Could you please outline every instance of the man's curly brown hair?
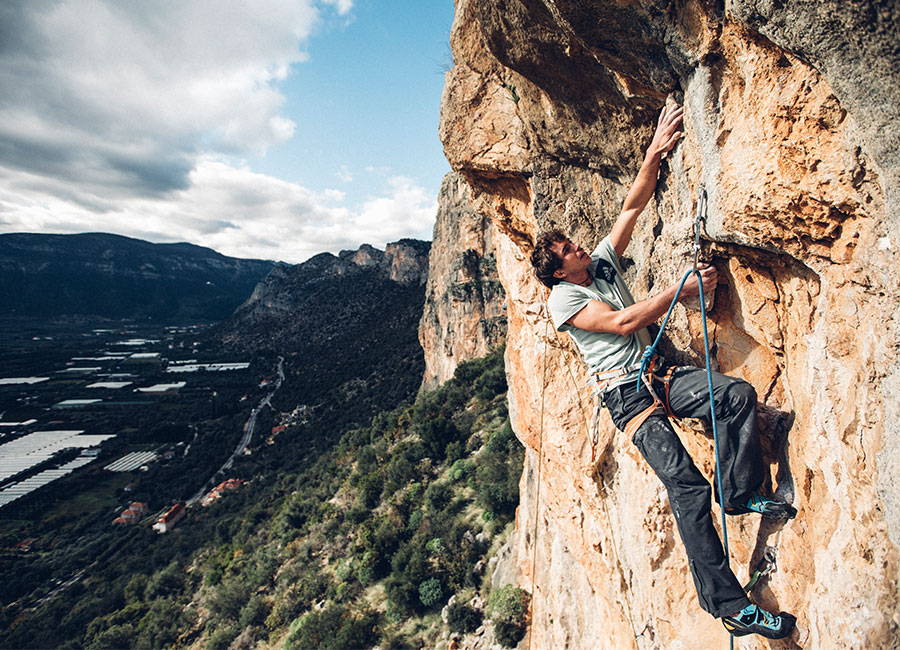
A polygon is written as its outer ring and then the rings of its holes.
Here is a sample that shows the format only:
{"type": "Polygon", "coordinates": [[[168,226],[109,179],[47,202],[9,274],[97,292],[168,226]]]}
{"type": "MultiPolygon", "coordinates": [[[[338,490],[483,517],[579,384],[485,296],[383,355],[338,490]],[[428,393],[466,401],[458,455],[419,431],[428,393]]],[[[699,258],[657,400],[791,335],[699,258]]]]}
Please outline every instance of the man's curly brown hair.
{"type": "Polygon", "coordinates": [[[551,249],[552,244],[565,241],[569,238],[559,229],[554,229],[543,233],[538,237],[530,258],[537,279],[550,289],[561,281],[552,274],[562,267],[562,261],[551,249]]]}

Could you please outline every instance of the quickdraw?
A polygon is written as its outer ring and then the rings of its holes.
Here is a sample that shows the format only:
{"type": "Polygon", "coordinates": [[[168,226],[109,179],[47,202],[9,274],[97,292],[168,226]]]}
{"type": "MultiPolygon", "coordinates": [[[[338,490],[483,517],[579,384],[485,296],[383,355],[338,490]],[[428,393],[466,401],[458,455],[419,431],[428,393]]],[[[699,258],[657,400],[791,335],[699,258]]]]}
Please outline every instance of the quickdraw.
{"type": "Polygon", "coordinates": [[[744,591],[749,593],[758,583],[762,578],[776,571],[777,546],[766,546],[764,550],[763,556],[757,564],[752,573],[748,582],[743,587],[744,591]]]}

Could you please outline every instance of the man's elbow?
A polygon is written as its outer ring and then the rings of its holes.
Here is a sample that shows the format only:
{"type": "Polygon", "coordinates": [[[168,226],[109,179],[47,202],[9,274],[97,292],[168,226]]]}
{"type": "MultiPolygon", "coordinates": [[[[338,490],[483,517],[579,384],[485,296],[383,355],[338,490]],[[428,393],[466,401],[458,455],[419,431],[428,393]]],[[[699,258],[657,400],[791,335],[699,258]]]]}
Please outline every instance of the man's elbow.
{"type": "Polygon", "coordinates": [[[631,319],[617,313],[610,317],[599,319],[588,326],[583,328],[594,332],[610,333],[622,336],[628,336],[639,328],[635,326],[631,319]]]}
{"type": "Polygon", "coordinates": [[[641,328],[640,322],[629,314],[623,314],[620,312],[614,320],[615,333],[621,336],[629,336],[631,335],[641,328]]]}

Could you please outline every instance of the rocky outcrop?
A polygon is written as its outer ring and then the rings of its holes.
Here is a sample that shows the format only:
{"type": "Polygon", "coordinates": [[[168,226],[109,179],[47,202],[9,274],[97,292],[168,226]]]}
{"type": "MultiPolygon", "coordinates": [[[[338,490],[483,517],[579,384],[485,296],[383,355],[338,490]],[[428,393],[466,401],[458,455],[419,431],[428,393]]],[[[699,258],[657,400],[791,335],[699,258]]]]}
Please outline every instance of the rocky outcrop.
{"type": "Polygon", "coordinates": [[[404,285],[424,285],[428,275],[428,255],[430,248],[430,243],[411,239],[401,239],[401,240],[387,244],[384,251],[379,250],[368,244],[363,244],[356,251],[348,250],[340,251],[338,256],[340,260],[346,261],[360,267],[371,267],[379,270],[386,274],[389,279],[404,285]]]}
{"type": "Polygon", "coordinates": [[[406,339],[409,322],[418,322],[427,274],[430,242],[405,239],[387,245],[385,252],[364,243],[357,251],[341,251],[339,255],[321,253],[297,265],[277,264],[246,301],[226,320],[210,330],[210,338],[226,346],[240,349],[286,353],[309,348],[308,352],[323,362],[339,347],[344,348],[347,363],[356,363],[356,355],[373,356],[370,346],[392,347],[385,343],[392,331],[403,332],[404,345],[413,344],[415,351],[405,349],[402,354],[411,360],[419,356],[418,345],[406,339]]]}
{"type": "MultiPolygon", "coordinates": [[[[709,194],[709,218],[704,233],[704,257],[717,265],[727,284],[718,288],[711,317],[713,351],[721,370],[750,380],[768,407],[795,415],[785,458],[770,467],[785,491],[792,478],[799,517],[779,531],[747,516],[730,520],[732,564],[744,579],[767,543],[779,545],[778,570],[753,595],[762,605],[798,613],[798,630],[788,643],[743,639],[740,647],[889,647],[898,633],[897,584],[900,502],[893,478],[900,467],[897,356],[900,324],[897,251],[898,100],[896,3],[782,2],[576,2],[572,0],[457,0],[452,42],[455,64],[446,77],[440,132],[448,159],[473,189],[472,206],[492,221],[498,272],[507,296],[508,337],[506,357],[511,413],[516,433],[527,449],[516,532],[519,585],[533,592],[530,648],[696,648],[728,643],[720,625],[700,610],[663,489],[627,438],[602,414],[597,431],[590,430],[592,403],[584,366],[568,337],[554,333],[545,310],[546,290],[532,277],[527,260],[537,232],[558,226],[589,247],[609,231],[650,139],[656,117],[668,95],[685,105],[684,139],[663,164],[655,197],[642,215],[626,258],[628,279],[638,299],[675,282],[689,263],[691,216],[701,188],[709,194]]],[[[679,305],[670,324],[670,353],[684,361],[700,362],[702,351],[699,314],[679,305]]],[[[712,476],[712,441],[693,427],[681,437],[703,472],[712,476]]]]}
{"type": "Polygon", "coordinates": [[[424,309],[419,328],[419,339],[425,354],[426,367],[422,386],[423,390],[431,390],[452,377],[457,365],[466,360],[483,356],[493,347],[504,342],[506,330],[505,295],[497,274],[495,253],[493,249],[494,229],[490,219],[472,209],[469,187],[457,173],[450,173],[443,180],[438,201],[438,209],[429,261],[429,272],[424,309]]]}

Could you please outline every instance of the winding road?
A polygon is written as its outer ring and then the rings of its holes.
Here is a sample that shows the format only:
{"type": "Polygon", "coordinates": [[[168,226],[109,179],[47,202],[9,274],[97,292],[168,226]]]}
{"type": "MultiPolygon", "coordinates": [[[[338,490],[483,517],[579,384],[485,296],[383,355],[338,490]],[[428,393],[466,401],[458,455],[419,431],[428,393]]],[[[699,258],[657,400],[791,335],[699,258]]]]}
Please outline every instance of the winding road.
{"type": "Polygon", "coordinates": [[[239,443],[234,451],[226,461],[189,500],[185,502],[186,507],[191,507],[218,481],[217,477],[232,466],[236,456],[244,452],[251,440],[255,429],[257,416],[262,409],[267,406],[271,407],[271,398],[281,386],[285,378],[283,369],[284,357],[279,356],[277,369],[278,377],[273,388],[252,410],[243,428],[243,434],[239,443]]]}

